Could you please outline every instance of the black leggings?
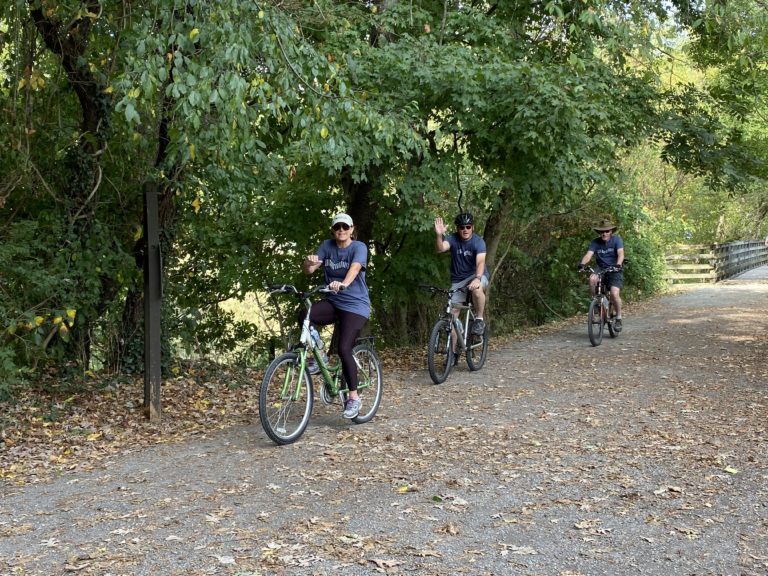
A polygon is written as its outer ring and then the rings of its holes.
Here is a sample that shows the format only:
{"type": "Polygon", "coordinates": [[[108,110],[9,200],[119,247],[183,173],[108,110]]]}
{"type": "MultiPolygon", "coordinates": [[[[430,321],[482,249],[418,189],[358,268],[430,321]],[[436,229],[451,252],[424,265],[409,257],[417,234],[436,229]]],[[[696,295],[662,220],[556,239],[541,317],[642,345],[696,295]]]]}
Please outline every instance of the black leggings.
{"type": "MultiPolygon", "coordinates": [[[[358,371],[352,351],[361,330],[367,321],[365,317],[354,313],[337,309],[327,300],[321,300],[313,304],[310,314],[310,323],[322,326],[332,324],[338,320],[339,325],[337,337],[338,353],[341,361],[343,374],[350,391],[357,391],[358,381],[358,371]]],[[[302,322],[307,312],[302,312],[300,320],[302,322]]]]}

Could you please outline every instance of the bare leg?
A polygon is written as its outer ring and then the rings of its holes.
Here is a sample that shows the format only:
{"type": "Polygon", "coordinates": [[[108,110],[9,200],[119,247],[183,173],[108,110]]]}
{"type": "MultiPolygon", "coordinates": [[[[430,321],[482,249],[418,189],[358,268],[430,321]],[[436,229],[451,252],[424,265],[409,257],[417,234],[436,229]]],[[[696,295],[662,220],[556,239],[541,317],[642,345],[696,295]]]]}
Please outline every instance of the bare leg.
{"type": "Polygon", "coordinates": [[[589,280],[590,292],[592,297],[594,297],[596,293],[597,285],[599,280],[599,276],[595,274],[591,274],[589,280]]]}
{"type": "MultiPolygon", "coordinates": [[[[455,325],[452,325],[451,332],[452,330],[452,350],[455,355],[457,352],[457,344],[459,336],[455,328],[455,325]]],[[[458,319],[460,310],[452,307],[452,313],[455,319],[458,319]]]]}
{"type": "Polygon", "coordinates": [[[617,287],[612,287],[610,292],[612,301],[613,301],[615,311],[618,318],[622,318],[621,308],[622,310],[622,302],[620,296],[620,289],[617,287]]]}
{"type": "Polygon", "coordinates": [[[484,309],[486,300],[486,296],[484,291],[481,287],[480,289],[472,290],[472,295],[473,305],[475,309],[475,316],[480,318],[484,318],[484,309]]]}

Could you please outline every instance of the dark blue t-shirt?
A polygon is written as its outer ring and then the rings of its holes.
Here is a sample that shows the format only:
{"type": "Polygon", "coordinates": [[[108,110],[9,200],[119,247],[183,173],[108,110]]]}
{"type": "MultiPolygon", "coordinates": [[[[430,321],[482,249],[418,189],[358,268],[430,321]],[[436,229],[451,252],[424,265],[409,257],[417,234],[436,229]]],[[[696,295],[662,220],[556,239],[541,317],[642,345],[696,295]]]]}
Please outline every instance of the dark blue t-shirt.
{"type": "Polygon", "coordinates": [[[607,242],[602,241],[600,237],[594,239],[590,244],[588,250],[594,253],[598,267],[603,269],[617,265],[618,255],[617,250],[624,247],[623,241],[619,235],[612,235],[607,242]]]}
{"type": "MultiPolygon", "coordinates": [[[[472,276],[476,276],[476,258],[478,254],[486,253],[486,244],[482,238],[475,233],[466,241],[462,241],[457,234],[452,234],[444,238],[449,243],[451,251],[451,264],[450,271],[452,283],[456,283],[461,282],[472,276]]],[[[486,265],[483,275],[488,276],[488,270],[486,265]]]]}
{"type": "Polygon", "coordinates": [[[355,241],[345,248],[339,248],[335,240],[327,240],[322,243],[317,252],[317,256],[323,264],[326,284],[336,281],[343,282],[351,264],[357,262],[363,267],[354,280],[346,289],[335,294],[328,294],[327,299],[338,309],[354,313],[369,318],[371,307],[367,286],[365,280],[365,273],[367,265],[367,247],[363,242],[355,241]]]}

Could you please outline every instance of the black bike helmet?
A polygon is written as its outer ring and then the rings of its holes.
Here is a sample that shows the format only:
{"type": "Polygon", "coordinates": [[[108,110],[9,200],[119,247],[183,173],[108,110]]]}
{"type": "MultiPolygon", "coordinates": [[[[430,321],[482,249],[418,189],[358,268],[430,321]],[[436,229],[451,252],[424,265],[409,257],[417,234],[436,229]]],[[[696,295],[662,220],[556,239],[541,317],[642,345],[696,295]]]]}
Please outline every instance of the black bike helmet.
{"type": "Polygon", "coordinates": [[[463,212],[458,214],[455,219],[456,226],[473,225],[473,215],[467,212],[463,212]]]}

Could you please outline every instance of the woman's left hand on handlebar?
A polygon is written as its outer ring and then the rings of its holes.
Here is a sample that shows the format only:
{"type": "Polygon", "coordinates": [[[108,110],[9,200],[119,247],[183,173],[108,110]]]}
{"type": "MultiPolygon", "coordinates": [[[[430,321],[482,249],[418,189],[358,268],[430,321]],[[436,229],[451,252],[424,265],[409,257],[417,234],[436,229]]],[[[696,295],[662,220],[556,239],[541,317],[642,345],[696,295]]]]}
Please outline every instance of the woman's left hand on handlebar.
{"type": "Polygon", "coordinates": [[[329,288],[335,292],[338,292],[345,289],[346,287],[342,282],[336,281],[332,281],[328,286],[329,288]]]}

